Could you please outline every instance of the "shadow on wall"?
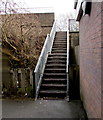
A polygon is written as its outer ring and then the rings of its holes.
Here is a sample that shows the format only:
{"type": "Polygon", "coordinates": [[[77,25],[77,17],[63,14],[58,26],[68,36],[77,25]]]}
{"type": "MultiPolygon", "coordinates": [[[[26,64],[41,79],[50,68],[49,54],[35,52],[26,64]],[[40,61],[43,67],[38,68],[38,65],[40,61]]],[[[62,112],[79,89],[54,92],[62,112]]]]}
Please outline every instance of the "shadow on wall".
{"type": "Polygon", "coordinates": [[[80,85],[79,80],[79,59],[78,55],[79,57],[79,52],[77,48],[79,48],[79,32],[70,32],[70,37],[69,35],[70,39],[69,38],[70,42],[69,40],[70,45],[69,58],[69,92],[70,100],[80,100],[80,88],[79,83],[80,85]]]}

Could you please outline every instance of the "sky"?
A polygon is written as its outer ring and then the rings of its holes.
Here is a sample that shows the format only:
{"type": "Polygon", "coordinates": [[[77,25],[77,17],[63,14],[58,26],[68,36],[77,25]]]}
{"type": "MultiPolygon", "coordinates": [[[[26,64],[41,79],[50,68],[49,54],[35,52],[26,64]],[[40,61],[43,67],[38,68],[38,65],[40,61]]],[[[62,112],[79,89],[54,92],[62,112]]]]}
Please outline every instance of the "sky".
{"type": "Polygon", "coordinates": [[[19,3],[19,5],[20,3],[22,7],[25,8],[36,8],[34,7],[38,8],[43,7],[41,8],[48,7],[54,9],[54,11],[57,17],[58,16],[61,14],[67,14],[71,13],[75,11],[74,8],[74,0],[13,0],[19,3]]]}

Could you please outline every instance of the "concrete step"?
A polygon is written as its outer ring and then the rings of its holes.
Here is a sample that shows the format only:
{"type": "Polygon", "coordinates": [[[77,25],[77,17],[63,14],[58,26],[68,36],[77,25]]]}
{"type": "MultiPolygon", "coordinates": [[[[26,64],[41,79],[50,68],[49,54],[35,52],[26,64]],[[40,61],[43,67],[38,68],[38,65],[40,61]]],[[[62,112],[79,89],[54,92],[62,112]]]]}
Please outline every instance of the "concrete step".
{"type": "Polygon", "coordinates": [[[41,86],[41,90],[63,90],[64,91],[65,89],[65,92],[67,88],[66,84],[42,84],[41,86]]]}
{"type": "Polygon", "coordinates": [[[67,37],[67,32],[60,32],[56,33],[55,39],[56,38],[58,37],[62,38],[63,36],[63,38],[66,37],[67,37]]]}
{"type": "Polygon", "coordinates": [[[53,44],[53,47],[59,47],[60,46],[64,48],[65,46],[65,49],[67,45],[65,44],[53,44]]]}
{"type": "Polygon", "coordinates": [[[54,43],[67,43],[67,39],[56,39],[58,38],[54,39],[54,43]]]}
{"type": "Polygon", "coordinates": [[[66,73],[44,73],[43,78],[66,78],[66,73]]]}
{"type": "Polygon", "coordinates": [[[48,58],[54,58],[52,59],[58,58],[59,59],[63,58],[64,59],[65,57],[65,60],[67,56],[65,55],[48,55],[48,58]]]}
{"type": "Polygon", "coordinates": [[[45,69],[44,73],[65,73],[66,71],[66,69],[61,69],[63,68],[59,69],[55,68],[57,69],[52,68],[54,69],[50,68],[52,69],[49,68],[47,69],[45,69]]]}
{"type": "Polygon", "coordinates": [[[42,100],[40,99],[47,100],[63,100],[65,98],[63,97],[64,98],[56,97],[44,97],[40,98],[40,97],[37,99],[42,100]]]}
{"type": "Polygon", "coordinates": [[[65,50],[52,50],[51,54],[66,54],[68,52],[65,50]]]}
{"type": "Polygon", "coordinates": [[[56,34],[55,37],[66,37],[68,35],[66,34],[56,34]]]}
{"type": "Polygon", "coordinates": [[[65,53],[67,52],[62,50],[62,51],[57,50],[59,51],[53,51],[50,53],[58,53],[63,54],[61,53],[65,53]]]}
{"type": "Polygon", "coordinates": [[[66,51],[67,49],[66,48],[60,49],[56,48],[52,48],[52,51],[50,52],[55,51],[66,51]]]}
{"type": "MultiPolygon", "coordinates": [[[[66,62],[66,59],[59,59],[60,58],[56,56],[58,59],[57,61],[57,58],[56,60],[54,56],[54,59],[47,59],[47,62],[66,62]]],[[[62,58],[67,58],[65,56],[62,58]]],[[[51,58],[50,56],[49,58],[51,58]]],[[[60,57],[61,58],[61,55],[60,57]]]]}
{"type": "Polygon", "coordinates": [[[59,64],[55,63],[57,64],[46,64],[46,68],[66,68],[66,64],[59,64]]]}
{"type": "Polygon", "coordinates": [[[60,84],[58,83],[62,84],[66,84],[67,82],[68,81],[64,78],[43,78],[43,79],[42,83],[49,84],[53,84],[57,83],[60,84]]]}
{"type": "Polygon", "coordinates": [[[67,48],[61,48],[63,49],[54,48],[53,46],[52,50],[67,50],[67,48]]]}
{"type": "Polygon", "coordinates": [[[66,37],[64,38],[54,38],[54,42],[60,42],[58,41],[63,42],[67,42],[67,38],[66,37]]]}
{"type": "Polygon", "coordinates": [[[56,90],[41,90],[39,93],[39,97],[51,97],[64,98],[66,97],[66,91],[56,90]]]}
{"type": "Polygon", "coordinates": [[[60,37],[64,36],[63,37],[67,35],[67,33],[58,33],[57,32],[56,37],[60,36],[60,37]]]}
{"type": "Polygon", "coordinates": [[[66,35],[68,33],[65,31],[59,31],[55,33],[57,34],[55,35],[60,35],[58,34],[62,35],[66,35]]]}
{"type": "Polygon", "coordinates": [[[64,84],[42,84],[43,87],[68,87],[64,84]]]}
{"type": "Polygon", "coordinates": [[[54,40],[54,43],[61,44],[61,43],[66,44],[67,44],[67,41],[65,40],[54,40]]]}
{"type": "Polygon", "coordinates": [[[65,51],[66,53],[67,49],[63,48],[64,49],[53,48],[51,52],[56,51],[65,51]]]}
{"type": "Polygon", "coordinates": [[[53,46],[52,49],[66,49],[66,47],[64,46],[60,46],[56,47],[58,46],[53,46]]]}
{"type": "Polygon", "coordinates": [[[50,61],[51,60],[47,61],[47,64],[51,64],[54,63],[52,64],[56,63],[54,64],[58,63],[62,64],[66,64],[66,61],[60,60],[52,60],[50,61]]]}
{"type": "Polygon", "coordinates": [[[53,46],[67,46],[67,44],[66,43],[62,44],[64,43],[54,43],[53,46]]]}
{"type": "Polygon", "coordinates": [[[58,42],[54,42],[53,46],[54,45],[67,45],[67,43],[58,42]]]}
{"type": "Polygon", "coordinates": [[[67,50],[68,49],[52,49],[51,53],[52,52],[65,52],[66,54],[67,50]]]}
{"type": "Polygon", "coordinates": [[[40,93],[49,93],[54,94],[57,93],[55,94],[63,93],[67,93],[65,91],[57,90],[48,90],[46,91],[40,91],[40,93]]]}
{"type": "Polygon", "coordinates": [[[53,53],[49,54],[49,56],[67,56],[67,54],[65,53],[53,53]]]}
{"type": "Polygon", "coordinates": [[[55,40],[67,40],[67,38],[68,37],[64,36],[61,37],[58,36],[53,39],[55,40]]]}
{"type": "Polygon", "coordinates": [[[66,57],[64,56],[56,56],[52,57],[54,56],[50,56],[49,55],[48,60],[66,60],[66,57]]]}

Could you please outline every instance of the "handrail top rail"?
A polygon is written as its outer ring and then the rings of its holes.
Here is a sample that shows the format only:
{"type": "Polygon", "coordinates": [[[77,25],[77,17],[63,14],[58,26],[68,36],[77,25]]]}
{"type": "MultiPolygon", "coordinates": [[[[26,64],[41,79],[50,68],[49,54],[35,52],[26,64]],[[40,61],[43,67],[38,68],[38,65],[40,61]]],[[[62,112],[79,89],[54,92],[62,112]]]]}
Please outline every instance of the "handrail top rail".
{"type": "Polygon", "coordinates": [[[68,22],[69,22],[67,18],[67,60],[66,69],[66,73],[70,72],[69,71],[68,69],[69,61],[69,33],[68,24],[69,26],[68,22]]]}
{"type": "Polygon", "coordinates": [[[54,21],[53,26],[50,33],[50,37],[51,37],[56,23],[56,21],[54,21]]]}
{"type": "Polygon", "coordinates": [[[44,49],[47,43],[48,39],[50,35],[51,34],[47,34],[46,41],[45,39],[44,45],[41,52],[36,66],[34,72],[37,72],[39,66],[40,60],[42,56],[44,49]]]}
{"type": "Polygon", "coordinates": [[[55,27],[56,21],[54,21],[52,29],[49,35],[48,33],[44,43],[43,47],[41,52],[37,63],[35,68],[34,73],[36,73],[39,67],[40,62],[43,55],[43,53],[45,49],[46,43],[47,45],[48,40],[52,35],[54,27],[55,27]]]}

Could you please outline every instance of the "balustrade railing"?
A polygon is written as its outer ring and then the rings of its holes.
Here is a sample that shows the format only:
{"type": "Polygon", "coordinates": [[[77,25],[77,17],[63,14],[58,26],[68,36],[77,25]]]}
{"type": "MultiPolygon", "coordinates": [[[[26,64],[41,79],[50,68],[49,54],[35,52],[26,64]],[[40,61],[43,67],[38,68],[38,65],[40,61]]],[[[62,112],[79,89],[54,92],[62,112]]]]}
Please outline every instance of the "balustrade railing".
{"type": "Polygon", "coordinates": [[[52,29],[50,33],[50,34],[47,35],[45,42],[40,55],[35,69],[34,72],[34,76],[35,80],[34,85],[35,83],[35,90],[36,94],[35,92],[36,95],[36,99],[38,95],[38,94],[42,79],[44,71],[45,66],[47,59],[49,53],[50,55],[52,47],[55,35],[56,31],[56,22],[54,22],[52,29]]]}

